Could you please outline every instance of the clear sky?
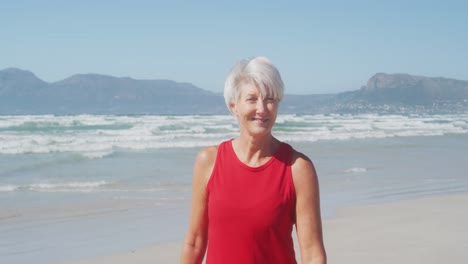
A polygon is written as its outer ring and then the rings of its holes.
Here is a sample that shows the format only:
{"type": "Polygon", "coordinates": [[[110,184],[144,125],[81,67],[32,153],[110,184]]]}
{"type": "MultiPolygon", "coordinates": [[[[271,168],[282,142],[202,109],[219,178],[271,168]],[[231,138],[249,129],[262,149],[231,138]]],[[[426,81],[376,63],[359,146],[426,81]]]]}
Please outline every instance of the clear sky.
{"type": "Polygon", "coordinates": [[[34,72],[40,78],[49,82],[58,81],[77,73],[95,73],[140,79],[169,79],[181,82],[190,82],[201,88],[222,93],[225,77],[234,63],[243,58],[261,55],[269,57],[279,68],[286,86],[286,94],[332,93],[359,89],[375,72],[404,73],[434,77],[444,77],[468,80],[468,1],[413,1],[409,0],[329,1],[190,1],[94,0],[6,1],[0,0],[0,69],[16,67],[34,72]]]}

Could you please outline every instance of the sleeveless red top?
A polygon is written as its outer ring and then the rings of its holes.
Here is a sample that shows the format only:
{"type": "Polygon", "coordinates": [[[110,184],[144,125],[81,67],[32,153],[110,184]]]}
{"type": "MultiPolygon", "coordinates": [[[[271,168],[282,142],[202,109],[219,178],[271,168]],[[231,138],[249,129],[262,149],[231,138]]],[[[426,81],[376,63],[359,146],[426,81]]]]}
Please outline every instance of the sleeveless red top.
{"type": "Polygon", "coordinates": [[[219,145],[216,160],[211,177],[207,185],[208,203],[208,239],[207,264],[219,264],[280,263],[285,264],[296,263],[292,235],[293,224],[295,223],[295,203],[296,199],[291,170],[291,163],[293,151],[292,147],[286,143],[282,143],[269,161],[260,167],[249,167],[238,159],[232,147],[232,139],[219,145]]]}

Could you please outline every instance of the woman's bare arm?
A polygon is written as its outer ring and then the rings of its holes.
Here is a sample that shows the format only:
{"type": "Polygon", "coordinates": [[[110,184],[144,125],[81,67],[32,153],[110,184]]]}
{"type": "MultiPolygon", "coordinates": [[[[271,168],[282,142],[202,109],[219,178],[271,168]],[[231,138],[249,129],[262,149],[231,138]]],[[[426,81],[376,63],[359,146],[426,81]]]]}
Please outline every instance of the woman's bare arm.
{"type": "Polygon", "coordinates": [[[319,186],[315,169],[313,164],[306,156],[301,153],[295,152],[293,159],[292,170],[294,184],[296,192],[296,227],[298,239],[300,247],[301,257],[302,264],[322,264],[326,263],[326,254],[323,242],[322,227],[320,209],[319,186]]]}
{"type": "Polygon", "coordinates": [[[211,175],[216,158],[217,151],[217,147],[207,147],[202,150],[198,154],[195,162],[192,186],[192,201],[189,227],[184,240],[182,248],[181,261],[182,264],[195,264],[202,263],[205,254],[207,243],[208,218],[207,213],[207,202],[206,185],[211,175]]]}

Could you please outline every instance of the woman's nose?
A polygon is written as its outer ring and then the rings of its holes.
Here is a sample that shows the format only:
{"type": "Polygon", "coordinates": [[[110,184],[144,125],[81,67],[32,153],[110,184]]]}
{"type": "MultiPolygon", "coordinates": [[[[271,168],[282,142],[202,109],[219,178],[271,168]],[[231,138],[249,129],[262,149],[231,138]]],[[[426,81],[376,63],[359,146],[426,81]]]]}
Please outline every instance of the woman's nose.
{"type": "Polygon", "coordinates": [[[257,99],[257,103],[256,107],[257,113],[263,113],[265,110],[265,101],[263,99],[259,99],[258,101],[257,99]]]}

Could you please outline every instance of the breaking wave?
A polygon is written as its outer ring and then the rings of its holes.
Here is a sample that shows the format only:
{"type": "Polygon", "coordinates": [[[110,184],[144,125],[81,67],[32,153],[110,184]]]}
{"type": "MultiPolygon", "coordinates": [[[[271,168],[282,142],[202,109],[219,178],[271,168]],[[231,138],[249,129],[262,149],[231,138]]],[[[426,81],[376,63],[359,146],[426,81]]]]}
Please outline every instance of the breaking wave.
{"type": "MultiPolygon", "coordinates": [[[[0,124],[0,154],[14,154],[68,152],[75,153],[90,159],[100,158],[110,155],[119,149],[138,150],[169,148],[182,148],[197,147],[216,144],[223,140],[235,137],[238,133],[238,127],[234,118],[227,115],[197,116],[160,116],[152,115],[130,116],[79,115],[73,116],[61,116],[43,115],[41,116],[2,116],[0,124]]],[[[468,134],[468,114],[446,115],[390,115],[365,114],[361,115],[279,115],[273,133],[281,140],[292,142],[310,142],[322,140],[344,140],[374,138],[418,136],[434,136],[450,134],[468,134]]]]}

